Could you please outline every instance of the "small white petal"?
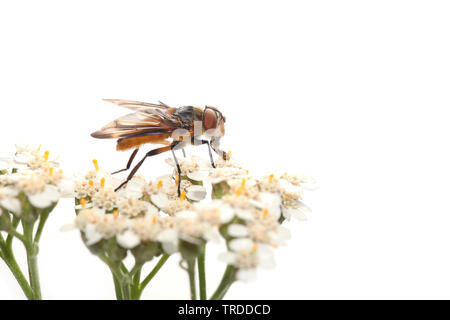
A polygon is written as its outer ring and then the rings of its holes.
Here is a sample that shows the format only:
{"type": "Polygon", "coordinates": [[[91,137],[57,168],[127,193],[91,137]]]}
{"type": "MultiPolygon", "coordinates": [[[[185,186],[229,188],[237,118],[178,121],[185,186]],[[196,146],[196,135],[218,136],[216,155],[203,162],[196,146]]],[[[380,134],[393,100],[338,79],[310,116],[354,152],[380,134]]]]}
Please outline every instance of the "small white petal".
{"type": "Polygon", "coordinates": [[[196,219],[198,217],[198,213],[195,211],[188,210],[184,210],[176,213],[176,217],[182,219],[190,218],[191,219],[196,219]]]}
{"type": "Polygon", "coordinates": [[[233,237],[245,237],[249,235],[249,231],[247,227],[241,224],[233,224],[229,225],[227,230],[229,235],[233,237]]]}
{"type": "Polygon", "coordinates": [[[153,216],[157,215],[159,211],[158,208],[157,208],[153,205],[149,203],[148,206],[147,213],[146,211],[146,216],[153,216]]]}
{"type": "Polygon", "coordinates": [[[168,254],[172,254],[178,251],[178,235],[176,231],[172,229],[162,231],[158,236],[156,239],[162,243],[163,250],[168,254]]]}
{"type": "Polygon", "coordinates": [[[87,240],[85,244],[89,246],[92,245],[100,241],[103,237],[103,235],[97,231],[95,225],[93,224],[88,224],[85,229],[84,232],[85,235],[87,240]]]}
{"type": "Polygon", "coordinates": [[[207,193],[205,188],[202,186],[197,185],[193,185],[188,188],[187,189],[186,197],[191,200],[198,201],[203,200],[206,196],[207,193]]]}
{"type": "Polygon", "coordinates": [[[230,221],[234,218],[235,214],[234,210],[228,204],[224,204],[221,206],[220,215],[221,215],[220,218],[222,224],[228,223],[230,221]]]}
{"type": "Polygon", "coordinates": [[[279,226],[277,232],[272,234],[271,237],[279,244],[284,244],[287,239],[288,241],[291,237],[291,233],[290,230],[282,226],[279,226]]]}
{"type": "Polygon", "coordinates": [[[221,238],[220,239],[220,235],[216,229],[207,229],[203,234],[203,238],[207,241],[216,242],[214,243],[219,243],[221,238]]]}
{"type": "Polygon", "coordinates": [[[63,198],[70,198],[74,196],[74,191],[75,185],[72,179],[63,179],[58,185],[59,190],[60,192],[60,196],[63,198]]]}
{"type": "Polygon", "coordinates": [[[7,210],[17,215],[20,215],[21,211],[21,205],[20,201],[16,198],[6,198],[1,200],[0,201],[0,206],[1,206],[7,210]]]}
{"type": "Polygon", "coordinates": [[[236,212],[236,216],[242,219],[247,221],[255,219],[251,211],[250,210],[236,209],[235,214],[236,212]]]}
{"type": "Polygon", "coordinates": [[[267,209],[271,215],[273,215],[275,219],[278,219],[281,213],[281,198],[278,194],[265,192],[261,192],[263,193],[260,193],[260,197],[261,201],[258,203],[254,202],[254,204],[258,207],[262,209],[267,209]]]}
{"type": "Polygon", "coordinates": [[[168,207],[169,206],[169,202],[168,198],[165,194],[157,193],[159,194],[155,194],[151,195],[151,200],[153,204],[157,207],[161,209],[164,209],[168,207]]]}
{"type": "Polygon", "coordinates": [[[192,180],[197,181],[202,181],[206,180],[209,175],[209,170],[197,170],[199,171],[189,172],[187,173],[187,177],[192,180]]]}
{"type": "Polygon", "coordinates": [[[133,198],[137,199],[141,198],[143,194],[142,192],[143,188],[146,183],[144,179],[140,177],[135,177],[127,183],[125,190],[125,197],[128,198],[133,198]]]}
{"type": "Polygon", "coordinates": [[[236,254],[232,252],[224,252],[220,254],[218,258],[219,258],[219,260],[228,264],[232,264],[231,265],[235,264],[236,258],[236,254]]]}
{"type": "Polygon", "coordinates": [[[56,186],[50,185],[46,185],[43,191],[43,192],[32,195],[28,195],[28,198],[30,202],[34,207],[39,208],[47,208],[53,203],[59,200],[60,195],[58,190],[56,186]]]}
{"type": "Polygon", "coordinates": [[[298,207],[299,209],[305,213],[312,213],[312,211],[307,205],[300,201],[299,200],[298,207]]]}
{"type": "Polygon", "coordinates": [[[301,193],[302,191],[301,187],[293,185],[293,184],[288,181],[284,179],[280,179],[279,182],[279,184],[286,192],[291,193],[301,193]]]}
{"type": "Polygon", "coordinates": [[[3,157],[1,158],[0,159],[0,170],[8,170],[12,168],[13,167],[13,163],[12,159],[4,157],[3,157]]]}
{"type": "Polygon", "coordinates": [[[254,244],[253,241],[247,238],[241,238],[237,239],[234,239],[229,242],[229,246],[232,251],[248,251],[252,249],[254,244]]]}
{"type": "Polygon", "coordinates": [[[258,250],[259,264],[259,266],[265,269],[271,269],[275,267],[275,261],[273,252],[269,247],[265,246],[260,246],[258,250]]]}
{"type": "Polygon", "coordinates": [[[126,230],[126,231],[116,236],[116,239],[119,245],[127,249],[131,249],[135,247],[140,244],[140,240],[139,236],[134,233],[134,232],[130,230],[126,230]]]}
{"type": "Polygon", "coordinates": [[[15,155],[14,160],[16,163],[21,164],[27,164],[32,160],[34,159],[34,156],[31,154],[27,152],[22,152],[24,153],[19,153],[15,155]]]}
{"type": "Polygon", "coordinates": [[[288,220],[290,220],[291,217],[293,217],[298,220],[303,221],[307,220],[307,216],[305,215],[301,209],[297,208],[284,208],[283,211],[283,216],[288,220]]]}

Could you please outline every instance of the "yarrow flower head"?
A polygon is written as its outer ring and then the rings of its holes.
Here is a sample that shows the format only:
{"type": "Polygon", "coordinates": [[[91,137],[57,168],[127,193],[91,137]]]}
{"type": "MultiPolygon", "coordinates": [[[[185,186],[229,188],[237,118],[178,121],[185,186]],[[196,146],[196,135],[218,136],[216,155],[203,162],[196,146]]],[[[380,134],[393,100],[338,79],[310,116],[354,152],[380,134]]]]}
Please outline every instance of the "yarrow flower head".
{"type": "Polygon", "coordinates": [[[206,243],[211,241],[220,242],[221,235],[226,243],[228,250],[220,256],[220,260],[226,262],[234,271],[234,280],[253,280],[257,268],[274,267],[274,250],[280,246],[285,245],[290,236],[290,231],[284,226],[284,222],[294,216],[303,221],[310,210],[303,202],[304,186],[307,180],[298,176],[285,174],[256,177],[249,175],[249,171],[234,161],[217,160],[215,169],[207,161],[196,157],[178,159],[181,173],[179,178],[174,160],[167,160],[173,171],[148,182],[143,176],[135,176],[124,187],[114,191],[122,181],[99,167],[95,160],[94,169],[83,175],[76,181],[75,192],[77,216],[73,225],[81,231],[85,244],[96,254],[104,258],[123,260],[129,251],[134,255],[136,262],[147,261],[161,254],[169,255],[179,252],[183,260],[189,262],[198,257],[206,243]],[[179,181],[181,194],[177,195],[179,181]]]}
{"type": "Polygon", "coordinates": [[[20,284],[28,299],[41,299],[41,295],[37,264],[37,257],[39,250],[39,241],[46,222],[54,208],[62,197],[72,197],[74,193],[73,177],[60,169],[57,160],[53,153],[41,147],[31,147],[27,145],[17,145],[15,155],[0,158],[0,243],[0,258],[5,261],[20,284]],[[15,260],[13,243],[14,239],[18,239],[25,249],[28,265],[28,280],[15,260]],[[7,233],[4,238],[2,232],[7,233]]]}
{"type": "MultiPolygon", "coordinates": [[[[29,215],[33,208],[40,209],[48,209],[53,207],[61,197],[73,196],[73,185],[71,177],[65,174],[61,169],[57,168],[58,164],[55,160],[51,158],[49,151],[43,151],[41,147],[33,148],[26,146],[18,145],[15,156],[11,160],[11,165],[9,169],[2,172],[5,173],[0,176],[0,205],[6,210],[18,216],[24,214],[29,215]]],[[[36,215],[33,219],[37,219],[36,215]]]]}

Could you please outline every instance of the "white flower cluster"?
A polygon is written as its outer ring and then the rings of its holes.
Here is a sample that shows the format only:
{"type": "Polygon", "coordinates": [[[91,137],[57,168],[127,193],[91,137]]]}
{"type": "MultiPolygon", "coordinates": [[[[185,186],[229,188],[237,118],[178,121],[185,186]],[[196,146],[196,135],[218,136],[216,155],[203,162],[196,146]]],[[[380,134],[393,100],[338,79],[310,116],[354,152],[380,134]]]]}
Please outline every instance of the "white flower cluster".
{"type": "Polygon", "coordinates": [[[59,164],[49,151],[43,151],[41,147],[33,148],[26,145],[17,145],[15,156],[0,158],[0,207],[18,216],[23,213],[23,206],[29,206],[23,201],[27,201],[33,208],[42,209],[48,208],[56,204],[61,197],[68,197],[73,195],[73,186],[72,179],[64,174],[62,170],[58,168],[59,164]]]}
{"type": "Polygon", "coordinates": [[[273,249],[285,244],[290,235],[289,230],[282,225],[285,220],[289,220],[293,217],[303,220],[310,209],[302,202],[303,190],[312,183],[311,179],[286,174],[276,175],[272,174],[261,178],[252,178],[243,167],[231,160],[217,160],[216,168],[212,168],[209,162],[195,157],[178,159],[181,170],[181,195],[178,197],[177,186],[178,179],[175,164],[171,159],[166,162],[174,168],[174,173],[148,182],[141,176],[134,177],[127,185],[116,192],[114,190],[122,181],[102,170],[94,159],[95,169],[79,177],[75,182],[75,192],[77,216],[73,225],[82,231],[83,238],[88,247],[113,241],[122,248],[131,250],[138,260],[143,247],[152,244],[160,248],[155,255],[163,253],[170,254],[179,251],[184,257],[187,243],[190,248],[202,245],[208,241],[220,241],[221,236],[226,240],[228,251],[220,255],[221,260],[235,267],[237,279],[246,280],[254,277],[255,271],[258,267],[270,267],[274,266],[273,249]],[[209,201],[205,199],[209,192],[205,186],[211,189],[209,201]]]}

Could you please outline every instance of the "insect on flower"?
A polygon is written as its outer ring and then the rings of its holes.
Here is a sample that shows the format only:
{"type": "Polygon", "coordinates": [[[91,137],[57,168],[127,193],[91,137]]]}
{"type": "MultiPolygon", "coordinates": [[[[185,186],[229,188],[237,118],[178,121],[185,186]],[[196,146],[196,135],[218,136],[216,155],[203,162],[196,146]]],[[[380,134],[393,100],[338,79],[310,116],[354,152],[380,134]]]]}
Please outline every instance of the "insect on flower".
{"type": "Polygon", "coordinates": [[[199,107],[187,106],[175,108],[160,102],[156,104],[125,100],[105,99],[105,101],[136,111],[111,122],[98,131],[91,134],[92,137],[102,139],[117,138],[117,151],[134,150],[125,168],[117,171],[112,174],[128,170],[141,146],[148,143],[166,145],[147,152],[143,158],[137,163],[123,183],[118,187],[116,191],[128,182],[135,174],[147,157],[153,156],[164,152],[171,151],[177,167],[178,175],[178,195],[180,195],[181,170],[174,151],[180,149],[185,156],[184,148],[189,144],[198,145],[207,144],[211,165],[215,168],[211,148],[225,160],[228,160],[229,156],[219,149],[220,138],[225,134],[224,125],[226,119],[218,109],[208,105],[203,109],[199,107]],[[202,139],[203,135],[210,139],[202,139]]]}

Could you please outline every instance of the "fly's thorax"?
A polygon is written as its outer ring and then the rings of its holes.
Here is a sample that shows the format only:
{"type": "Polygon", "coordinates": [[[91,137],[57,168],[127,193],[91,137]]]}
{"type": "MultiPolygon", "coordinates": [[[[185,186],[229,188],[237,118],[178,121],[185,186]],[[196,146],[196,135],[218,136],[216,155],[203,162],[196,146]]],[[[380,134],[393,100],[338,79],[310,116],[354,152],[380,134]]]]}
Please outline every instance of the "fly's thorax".
{"type": "Polygon", "coordinates": [[[174,140],[186,142],[192,138],[195,138],[192,140],[197,140],[204,136],[208,138],[215,138],[219,139],[225,134],[224,125],[225,119],[221,113],[214,107],[207,106],[203,109],[198,107],[186,106],[175,109],[174,116],[180,120],[181,126],[173,132],[172,137],[174,140]]]}
{"type": "Polygon", "coordinates": [[[178,118],[181,123],[181,127],[185,129],[190,130],[193,128],[193,123],[196,119],[196,113],[199,113],[198,112],[195,107],[191,106],[184,106],[182,107],[176,108],[173,115],[174,117],[178,118]]]}

